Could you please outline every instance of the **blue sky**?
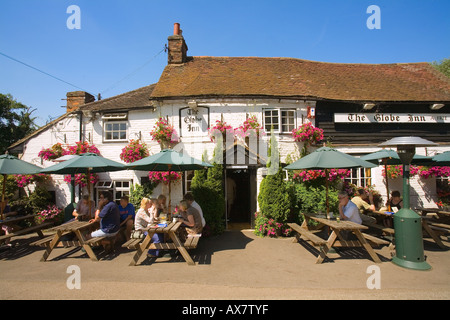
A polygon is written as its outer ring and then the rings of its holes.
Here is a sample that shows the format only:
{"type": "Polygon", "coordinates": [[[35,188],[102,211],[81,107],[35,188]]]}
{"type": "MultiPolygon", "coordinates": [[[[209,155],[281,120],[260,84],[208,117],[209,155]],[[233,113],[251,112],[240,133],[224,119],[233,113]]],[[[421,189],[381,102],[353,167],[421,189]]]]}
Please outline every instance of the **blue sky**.
{"type": "MultiPolygon", "coordinates": [[[[318,61],[348,63],[376,63],[431,62],[450,57],[450,0],[369,0],[302,1],[268,0],[187,1],[137,0],[0,0],[0,52],[30,65],[94,94],[102,93],[103,99],[157,82],[167,62],[167,54],[162,52],[168,36],[173,33],[173,22],[179,22],[189,49],[188,56],[235,56],[290,57],[318,61]],[[368,30],[366,23],[371,14],[365,12],[371,4],[380,7],[381,29],[368,30]],[[70,5],[79,5],[81,29],[68,30],[66,22],[71,15],[65,12],[70,5]]],[[[0,55],[0,93],[10,93],[17,100],[36,109],[37,123],[42,125],[51,118],[64,114],[65,92],[80,90],[0,55]]]]}

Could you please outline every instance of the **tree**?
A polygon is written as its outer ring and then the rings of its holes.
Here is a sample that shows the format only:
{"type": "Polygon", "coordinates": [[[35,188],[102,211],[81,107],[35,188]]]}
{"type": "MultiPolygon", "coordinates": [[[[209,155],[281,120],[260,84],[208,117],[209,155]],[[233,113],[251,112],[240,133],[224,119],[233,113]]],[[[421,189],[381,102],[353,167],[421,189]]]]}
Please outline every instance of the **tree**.
{"type": "Polygon", "coordinates": [[[447,59],[443,59],[439,62],[434,61],[434,62],[431,63],[434,67],[445,75],[450,78],[450,60],[448,57],[447,59]]]}
{"type": "Polygon", "coordinates": [[[36,118],[31,116],[35,110],[17,101],[9,94],[0,94],[0,154],[4,154],[9,146],[14,143],[14,142],[23,138],[37,129],[37,125],[34,123],[36,118]]]}

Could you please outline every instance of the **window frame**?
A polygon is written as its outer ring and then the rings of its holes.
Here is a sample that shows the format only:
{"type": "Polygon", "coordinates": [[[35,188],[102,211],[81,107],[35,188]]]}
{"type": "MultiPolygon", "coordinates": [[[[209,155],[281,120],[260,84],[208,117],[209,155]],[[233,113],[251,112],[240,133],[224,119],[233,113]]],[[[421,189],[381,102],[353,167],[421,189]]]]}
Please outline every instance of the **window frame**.
{"type": "Polygon", "coordinates": [[[129,129],[128,122],[127,120],[107,120],[109,121],[104,121],[103,126],[103,133],[102,138],[103,136],[103,142],[127,142],[129,134],[128,129],[129,129]],[[119,134],[119,138],[117,139],[112,138],[110,139],[107,138],[107,133],[111,132],[112,136],[114,132],[118,132],[119,134]],[[110,125],[109,124],[113,125],[115,124],[119,124],[119,130],[107,130],[107,125],[110,125]],[[121,132],[125,132],[125,138],[120,138],[120,133],[123,133],[121,132]],[[125,130],[122,130],[120,127],[121,124],[125,124],[125,130]]]}
{"type": "Polygon", "coordinates": [[[271,112],[270,118],[274,120],[274,110],[277,114],[277,121],[278,129],[273,128],[275,133],[284,134],[291,134],[292,130],[296,128],[297,118],[297,108],[271,108],[263,108],[262,112],[263,112],[262,119],[263,117],[263,127],[266,132],[271,132],[271,126],[275,123],[273,121],[269,124],[266,124],[266,112],[269,111],[271,112]],[[288,122],[287,124],[283,124],[283,112],[288,113],[286,118],[288,122]],[[288,125],[288,130],[284,130],[283,126],[288,125]],[[289,117],[289,112],[293,113],[292,117],[289,117]],[[293,124],[290,123],[289,119],[293,119],[293,124]],[[289,126],[293,126],[292,127],[289,131],[289,126]],[[270,127],[266,126],[269,125],[270,127]]]}

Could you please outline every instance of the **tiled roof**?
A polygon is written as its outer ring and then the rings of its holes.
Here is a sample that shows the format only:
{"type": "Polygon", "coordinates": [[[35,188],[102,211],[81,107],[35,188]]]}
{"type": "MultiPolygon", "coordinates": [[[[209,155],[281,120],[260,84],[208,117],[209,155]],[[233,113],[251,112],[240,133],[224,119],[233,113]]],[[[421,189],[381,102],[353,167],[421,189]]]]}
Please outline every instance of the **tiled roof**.
{"type": "Polygon", "coordinates": [[[170,64],[166,66],[156,86],[151,95],[152,99],[165,98],[200,97],[291,97],[348,101],[450,101],[450,80],[427,63],[377,64],[348,64],[318,62],[289,58],[227,57],[189,57],[186,63],[179,65],[170,64]]]}
{"type": "Polygon", "coordinates": [[[154,84],[147,86],[112,97],[89,103],[80,106],[80,110],[101,111],[126,110],[139,108],[143,108],[151,106],[150,96],[156,84],[154,84]]]}

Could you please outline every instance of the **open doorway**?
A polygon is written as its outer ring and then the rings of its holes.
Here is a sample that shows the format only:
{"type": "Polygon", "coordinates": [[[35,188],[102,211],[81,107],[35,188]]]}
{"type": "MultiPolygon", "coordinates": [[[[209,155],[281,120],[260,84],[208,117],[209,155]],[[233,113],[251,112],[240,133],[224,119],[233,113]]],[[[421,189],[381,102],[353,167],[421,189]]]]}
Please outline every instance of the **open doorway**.
{"type": "Polygon", "coordinates": [[[246,167],[241,168],[235,168],[227,169],[226,174],[227,215],[228,229],[239,229],[239,230],[251,228],[253,220],[252,209],[254,213],[256,206],[256,175],[253,169],[246,167]]]}

